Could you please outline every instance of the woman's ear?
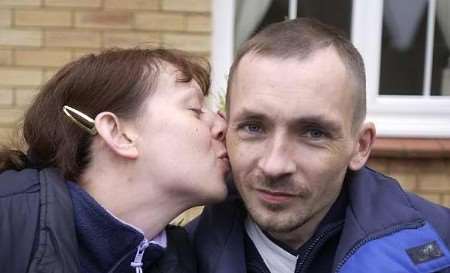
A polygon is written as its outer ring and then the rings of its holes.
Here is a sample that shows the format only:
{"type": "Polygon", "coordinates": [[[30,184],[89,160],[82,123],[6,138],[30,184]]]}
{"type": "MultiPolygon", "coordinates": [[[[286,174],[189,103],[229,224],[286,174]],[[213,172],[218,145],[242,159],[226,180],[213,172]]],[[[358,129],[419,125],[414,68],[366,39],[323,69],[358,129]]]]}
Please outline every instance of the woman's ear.
{"type": "Polygon", "coordinates": [[[376,130],[374,124],[370,122],[363,124],[360,129],[356,136],[356,141],[354,149],[353,155],[350,161],[349,168],[354,171],[361,169],[365,164],[369,158],[372,146],[375,140],[376,130]]]}
{"type": "Polygon", "coordinates": [[[136,159],[138,156],[138,151],[136,145],[135,136],[133,135],[131,130],[126,130],[125,126],[121,125],[120,121],[116,115],[110,112],[102,112],[96,116],[95,120],[95,124],[97,131],[99,135],[113,152],[118,155],[130,159],[136,159]]]}

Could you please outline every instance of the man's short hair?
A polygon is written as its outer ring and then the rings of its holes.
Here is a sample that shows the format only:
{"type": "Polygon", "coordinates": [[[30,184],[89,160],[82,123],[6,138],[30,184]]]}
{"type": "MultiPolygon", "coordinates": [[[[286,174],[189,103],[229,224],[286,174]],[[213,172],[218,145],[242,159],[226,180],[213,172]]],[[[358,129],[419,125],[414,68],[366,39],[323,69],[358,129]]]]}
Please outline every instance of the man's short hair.
{"type": "Polygon", "coordinates": [[[324,24],[315,19],[309,18],[300,18],[293,20],[289,20],[273,24],[264,29],[248,40],[240,47],[232,65],[229,74],[226,101],[226,109],[229,110],[230,98],[230,94],[234,77],[238,66],[241,60],[245,55],[252,54],[264,57],[273,57],[282,59],[295,58],[300,61],[305,59],[312,53],[318,50],[331,46],[335,49],[345,66],[352,76],[355,87],[353,91],[354,109],[353,116],[354,128],[364,121],[366,113],[366,98],[365,83],[366,85],[365,71],[363,59],[357,50],[347,38],[333,27],[324,24]]]}

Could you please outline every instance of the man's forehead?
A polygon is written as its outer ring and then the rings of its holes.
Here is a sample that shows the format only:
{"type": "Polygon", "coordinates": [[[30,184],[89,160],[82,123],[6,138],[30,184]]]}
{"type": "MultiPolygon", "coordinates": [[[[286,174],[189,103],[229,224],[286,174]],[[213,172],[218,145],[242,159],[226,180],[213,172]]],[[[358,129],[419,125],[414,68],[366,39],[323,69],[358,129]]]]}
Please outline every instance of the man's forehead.
{"type": "Polygon", "coordinates": [[[352,102],[352,95],[349,89],[348,78],[344,64],[340,60],[336,53],[331,51],[327,52],[323,51],[321,55],[316,55],[312,59],[301,61],[293,59],[280,59],[252,54],[242,59],[230,89],[229,114],[231,119],[244,113],[263,114],[268,116],[277,117],[288,122],[295,120],[302,120],[306,117],[321,117],[327,120],[336,121],[351,117],[353,107],[352,102]],[[334,64],[322,58],[337,58],[334,64]],[[323,68],[322,64],[329,64],[323,68]]]}

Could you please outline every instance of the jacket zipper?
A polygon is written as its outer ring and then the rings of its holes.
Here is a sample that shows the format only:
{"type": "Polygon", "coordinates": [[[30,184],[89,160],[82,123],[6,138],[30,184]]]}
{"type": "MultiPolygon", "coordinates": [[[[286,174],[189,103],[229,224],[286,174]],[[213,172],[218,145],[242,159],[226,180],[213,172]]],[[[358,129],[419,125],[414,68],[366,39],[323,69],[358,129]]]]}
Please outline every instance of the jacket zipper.
{"type": "Polygon", "coordinates": [[[310,255],[316,247],[320,242],[323,242],[323,239],[328,238],[333,235],[335,235],[333,231],[342,225],[342,221],[328,228],[317,236],[316,238],[309,246],[306,250],[303,259],[299,257],[300,258],[296,267],[295,273],[299,273],[303,272],[305,263],[306,264],[310,264],[310,260],[315,257],[310,255]]]}
{"type": "Polygon", "coordinates": [[[138,273],[143,273],[142,267],[143,265],[142,259],[145,252],[145,251],[150,244],[150,242],[146,239],[144,237],[144,239],[139,245],[133,262],[130,263],[130,266],[135,268],[135,272],[138,273]]]}
{"type": "Polygon", "coordinates": [[[413,223],[397,225],[392,227],[390,231],[380,234],[373,235],[366,238],[357,243],[353,248],[349,250],[346,255],[342,260],[337,266],[335,272],[335,273],[339,273],[343,266],[348,260],[352,255],[354,255],[357,250],[367,243],[374,240],[378,239],[382,237],[388,236],[405,229],[416,229],[425,225],[425,223],[422,219],[421,221],[413,223]]]}

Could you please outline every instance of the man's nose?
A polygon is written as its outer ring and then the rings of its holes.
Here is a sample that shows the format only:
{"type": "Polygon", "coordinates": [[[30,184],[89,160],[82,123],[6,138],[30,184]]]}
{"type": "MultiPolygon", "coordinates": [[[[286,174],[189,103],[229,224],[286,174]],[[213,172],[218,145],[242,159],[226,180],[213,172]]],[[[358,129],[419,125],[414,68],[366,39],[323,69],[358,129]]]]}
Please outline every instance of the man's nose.
{"type": "Polygon", "coordinates": [[[258,166],[266,176],[275,178],[280,177],[287,175],[293,174],[296,170],[296,164],[289,146],[289,140],[282,136],[275,136],[272,140],[264,149],[264,153],[258,162],[258,166]]]}

